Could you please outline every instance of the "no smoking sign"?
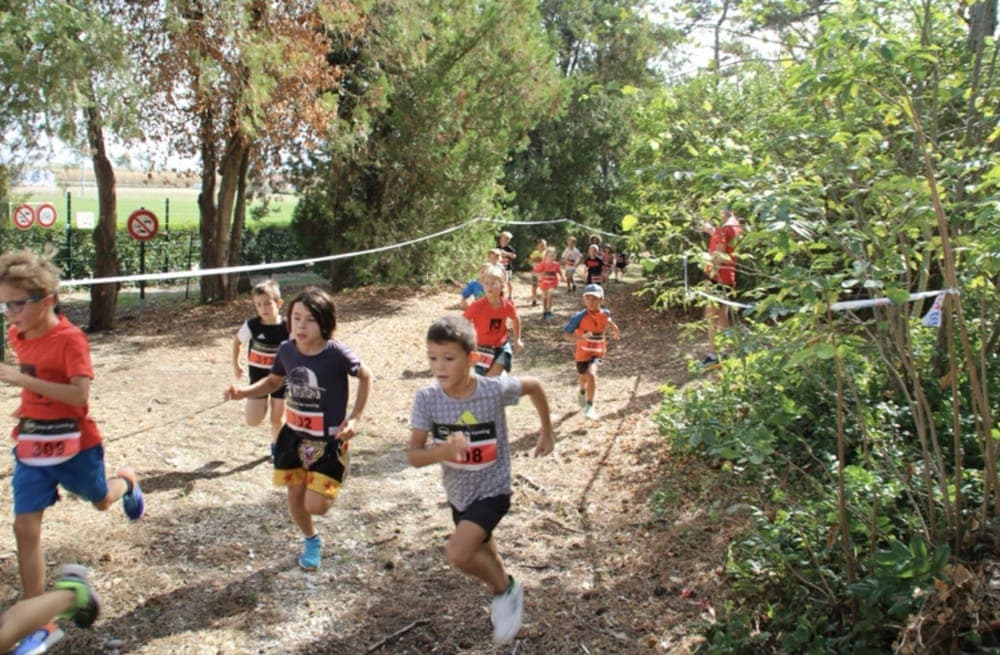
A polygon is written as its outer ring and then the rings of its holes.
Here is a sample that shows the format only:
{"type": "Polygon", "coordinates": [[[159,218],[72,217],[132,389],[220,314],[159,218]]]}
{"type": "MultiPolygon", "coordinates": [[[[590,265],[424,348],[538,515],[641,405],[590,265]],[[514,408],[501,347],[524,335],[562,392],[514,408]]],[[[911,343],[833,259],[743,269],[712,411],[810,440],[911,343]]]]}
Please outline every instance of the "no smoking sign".
{"type": "Polygon", "coordinates": [[[158,230],[158,219],[151,211],[141,208],[131,213],[127,220],[127,230],[132,237],[139,241],[146,241],[152,239],[156,234],[158,230]]]}

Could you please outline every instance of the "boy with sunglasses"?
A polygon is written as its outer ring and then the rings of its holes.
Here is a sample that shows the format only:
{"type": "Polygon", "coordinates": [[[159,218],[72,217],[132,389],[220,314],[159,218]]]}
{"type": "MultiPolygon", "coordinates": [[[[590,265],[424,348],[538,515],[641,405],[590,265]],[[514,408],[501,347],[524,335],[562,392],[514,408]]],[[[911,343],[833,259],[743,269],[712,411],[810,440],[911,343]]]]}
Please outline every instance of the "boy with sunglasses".
{"type": "MultiPolygon", "coordinates": [[[[121,467],[113,478],[105,478],[103,445],[96,424],[88,415],[88,399],[93,372],[87,339],[83,332],[58,311],[59,269],[46,258],[26,250],[0,255],[0,309],[9,323],[8,341],[17,358],[17,366],[0,363],[0,381],[22,388],[21,401],[16,414],[18,423],[13,432],[15,461],[12,482],[14,502],[14,529],[23,595],[27,600],[44,594],[46,567],[41,546],[42,513],[59,500],[59,486],[91,502],[99,510],[104,510],[121,498],[126,515],[134,521],[144,513],[144,500],[133,470],[121,467]]],[[[14,654],[45,652],[63,637],[63,632],[51,622],[23,639],[14,654]]]]}

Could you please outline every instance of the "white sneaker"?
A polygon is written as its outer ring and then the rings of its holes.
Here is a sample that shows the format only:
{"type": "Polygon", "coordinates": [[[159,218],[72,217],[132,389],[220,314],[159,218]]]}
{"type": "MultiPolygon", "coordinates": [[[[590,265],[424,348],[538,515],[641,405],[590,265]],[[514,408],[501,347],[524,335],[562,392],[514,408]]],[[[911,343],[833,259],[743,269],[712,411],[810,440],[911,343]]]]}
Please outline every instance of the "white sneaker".
{"type": "Polygon", "coordinates": [[[588,405],[585,410],[584,415],[587,420],[597,420],[597,413],[594,405],[588,405]]]}
{"type": "Polygon", "coordinates": [[[522,586],[510,576],[510,583],[508,588],[505,592],[494,597],[491,606],[491,617],[494,627],[493,639],[495,643],[506,643],[512,641],[516,636],[522,625],[524,596],[522,586]]]}

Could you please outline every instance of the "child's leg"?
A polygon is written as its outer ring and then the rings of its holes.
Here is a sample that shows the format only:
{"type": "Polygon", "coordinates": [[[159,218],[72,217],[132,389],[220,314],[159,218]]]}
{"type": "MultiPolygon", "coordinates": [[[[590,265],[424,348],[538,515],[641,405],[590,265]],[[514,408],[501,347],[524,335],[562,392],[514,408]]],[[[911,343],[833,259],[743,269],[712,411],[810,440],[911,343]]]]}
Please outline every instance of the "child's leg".
{"type": "Polygon", "coordinates": [[[592,363],[587,372],[583,377],[585,378],[586,399],[588,403],[593,403],[596,390],[596,366],[592,363]]]}
{"type": "Polygon", "coordinates": [[[494,540],[483,542],[486,534],[482,527],[470,521],[464,520],[459,522],[444,548],[449,562],[464,573],[485,582],[493,594],[503,593],[508,587],[508,578],[502,562],[496,550],[494,540]]]}
{"type": "Polygon", "coordinates": [[[256,426],[261,424],[267,412],[269,399],[265,398],[247,398],[245,402],[245,421],[248,426],[256,426]]]}
{"type": "Polygon", "coordinates": [[[59,615],[72,610],[76,604],[76,594],[70,590],[53,590],[18,602],[0,616],[0,652],[6,652],[22,639],[45,625],[59,615]]]}
{"type": "Polygon", "coordinates": [[[43,511],[17,514],[14,521],[14,531],[16,540],[19,571],[22,585],[23,594],[24,598],[33,598],[39,596],[44,592],[45,582],[45,566],[40,544],[43,511]]]}
{"type": "Polygon", "coordinates": [[[306,492],[306,487],[304,482],[301,484],[288,485],[288,503],[290,514],[293,519],[301,531],[306,537],[310,537],[316,534],[311,513],[307,511],[305,502],[306,492]]]}
{"type": "Polygon", "coordinates": [[[269,398],[270,412],[269,418],[271,430],[271,443],[276,442],[278,434],[283,426],[285,409],[285,402],[283,398],[269,398]]]}

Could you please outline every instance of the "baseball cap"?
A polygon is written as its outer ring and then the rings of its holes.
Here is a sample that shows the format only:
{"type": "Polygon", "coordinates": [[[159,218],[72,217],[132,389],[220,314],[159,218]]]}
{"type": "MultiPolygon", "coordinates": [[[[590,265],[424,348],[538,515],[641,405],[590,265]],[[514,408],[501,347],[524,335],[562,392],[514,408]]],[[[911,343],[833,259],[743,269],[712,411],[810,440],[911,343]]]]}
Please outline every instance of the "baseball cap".
{"type": "Polygon", "coordinates": [[[583,293],[584,296],[591,295],[595,296],[599,298],[604,298],[604,291],[600,284],[592,283],[585,286],[583,293]]]}

